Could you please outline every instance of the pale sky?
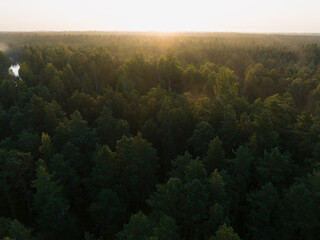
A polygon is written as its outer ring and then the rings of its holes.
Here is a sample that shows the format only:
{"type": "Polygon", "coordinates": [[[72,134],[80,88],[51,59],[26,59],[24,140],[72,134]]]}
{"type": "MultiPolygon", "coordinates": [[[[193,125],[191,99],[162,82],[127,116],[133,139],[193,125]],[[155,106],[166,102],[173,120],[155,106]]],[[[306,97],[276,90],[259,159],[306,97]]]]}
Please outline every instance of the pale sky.
{"type": "Polygon", "coordinates": [[[279,32],[320,33],[320,0],[218,0],[141,0],[27,0],[0,0],[0,31],[81,31],[85,30],[96,31],[208,31],[247,32],[279,32]]]}

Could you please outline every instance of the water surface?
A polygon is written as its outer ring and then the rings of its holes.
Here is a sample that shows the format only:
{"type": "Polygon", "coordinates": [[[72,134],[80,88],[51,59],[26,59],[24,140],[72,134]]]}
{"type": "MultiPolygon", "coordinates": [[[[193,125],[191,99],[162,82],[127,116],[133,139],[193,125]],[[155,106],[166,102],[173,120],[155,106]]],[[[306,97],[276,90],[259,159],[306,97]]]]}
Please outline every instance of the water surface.
{"type": "Polygon", "coordinates": [[[15,77],[19,77],[19,73],[20,65],[18,64],[14,65],[12,65],[9,69],[9,73],[12,73],[15,77]]]}

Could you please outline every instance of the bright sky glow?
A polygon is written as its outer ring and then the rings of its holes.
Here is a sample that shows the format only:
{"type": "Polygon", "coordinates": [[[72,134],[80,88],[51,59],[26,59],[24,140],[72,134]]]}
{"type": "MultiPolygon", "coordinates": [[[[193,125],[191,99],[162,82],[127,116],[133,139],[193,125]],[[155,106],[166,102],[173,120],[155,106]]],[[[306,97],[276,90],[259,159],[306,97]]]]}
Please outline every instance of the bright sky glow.
{"type": "Polygon", "coordinates": [[[207,31],[246,32],[289,32],[320,33],[320,0],[218,0],[157,0],[81,0],[0,0],[0,31],[83,31],[87,30],[94,31],[207,31]]]}

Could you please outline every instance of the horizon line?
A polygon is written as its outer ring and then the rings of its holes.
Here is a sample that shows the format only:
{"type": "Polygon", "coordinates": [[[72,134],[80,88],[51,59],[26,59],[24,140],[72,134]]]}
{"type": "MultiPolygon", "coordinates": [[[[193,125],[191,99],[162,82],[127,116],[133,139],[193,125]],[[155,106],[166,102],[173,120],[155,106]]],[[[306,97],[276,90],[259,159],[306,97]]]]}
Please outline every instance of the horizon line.
{"type": "Polygon", "coordinates": [[[209,34],[219,33],[234,34],[275,34],[302,35],[320,35],[320,32],[271,32],[273,31],[268,32],[248,31],[249,32],[243,31],[198,31],[192,30],[174,31],[170,31],[148,30],[22,30],[24,31],[16,30],[0,30],[0,33],[85,33],[83,32],[92,33],[159,33],[168,34],[183,33],[181,34],[188,33],[193,33],[198,34],[196,33],[209,34]]]}

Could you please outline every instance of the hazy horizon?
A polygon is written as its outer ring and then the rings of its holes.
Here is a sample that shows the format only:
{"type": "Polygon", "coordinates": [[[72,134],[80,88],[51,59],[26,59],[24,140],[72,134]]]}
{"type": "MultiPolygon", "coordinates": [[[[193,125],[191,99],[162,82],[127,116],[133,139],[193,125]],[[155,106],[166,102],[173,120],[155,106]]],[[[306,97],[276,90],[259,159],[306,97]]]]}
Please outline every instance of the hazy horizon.
{"type": "Polygon", "coordinates": [[[285,35],[320,35],[320,31],[318,32],[265,32],[235,31],[198,31],[194,30],[186,31],[181,30],[173,31],[168,31],[162,30],[164,31],[150,30],[115,30],[28,30],[20,30],[22,31],[17,30],[13,30],[1,31],[0,29],[0,33],[40,33],[38,34],[45,33],[99,33],[104,33],[109,34],[124,33],[141,34],[139,33],[145,34],[143,33],[149,34],[147,33],[154,34],[152,33],[158,34],[156,33],[163,34],[217,34],[250,34],[257,35],[261,34],[262,35],[266,34],[285,35]]]}
{"type": "Polygon", "coordinates": [[[109,1],[93,0],[89,2],[84,0],[74,1],[66,1],[58,0],[53,2],[36,0],[25,1],[19,0],[2,0],[0,4],[1,9],[7,9],[0,16],[0,32],[12,32],[89,31],[118,32],[224,32],[247,33],[320,33],[320,16],[317,12],[320,8],[320,1],[308,0],[303,2],[295,0],[291,1],[285,0],[279,1],[273,0],[261,2],[250,0],[239,1],[231,0],[222,2],[205,0],[191,1],[173,1],[167,0],[161,1],[153,1],[141,0],[131,1],[127,0],[109,1]]]}

